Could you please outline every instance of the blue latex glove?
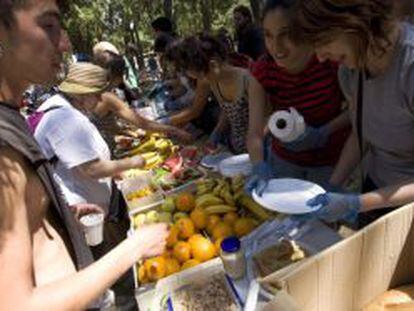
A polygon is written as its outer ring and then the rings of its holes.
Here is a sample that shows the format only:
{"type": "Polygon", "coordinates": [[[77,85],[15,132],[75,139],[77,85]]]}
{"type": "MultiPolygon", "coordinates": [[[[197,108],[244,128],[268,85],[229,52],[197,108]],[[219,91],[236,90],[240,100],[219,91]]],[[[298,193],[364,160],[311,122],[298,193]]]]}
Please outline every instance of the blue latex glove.
{"type": "Polygon", "coordinates": [[[322,207],[314,213],[315,216],[327,222],[335,222],[341,220],[346,221],[350,223],[354,223],[357,219],[361,206],[359,195],[355,194],[328,193],[323,194],[319,195],[312,199],[307,202],[308,206],[315,208],[322,205],[322,207]]]}
{"type": "Polygon", "coordinates": [[[261,161],[253,166],[251,177],[247,181],[245,185],[245,191],[250,194],[256,189],[257,195],[261,196],[265,190],[268,184],[268,181],[274,177],[272,173],[274,169],[270,165],[263,161],[261,161]]]}
{"type": "Polygon", "coordinates": [[[298,152],[302,151],[309,150],[319,149],[326,145],[329,138],[329,134],[327,128],[324,126],[316,128],[317,127],[312,127],[308,126],[303,134],[294,141],[289,143],[284,143],[284,146],[288,149],[298,152]]]}
{"type": "Polygon", "coordinates": [[[331,184],[332,183],[327,182],[323,182],[319,185],[327,192],[331,192],[340,193],[344,192],[344,191],[343,187],[331,184]]]}

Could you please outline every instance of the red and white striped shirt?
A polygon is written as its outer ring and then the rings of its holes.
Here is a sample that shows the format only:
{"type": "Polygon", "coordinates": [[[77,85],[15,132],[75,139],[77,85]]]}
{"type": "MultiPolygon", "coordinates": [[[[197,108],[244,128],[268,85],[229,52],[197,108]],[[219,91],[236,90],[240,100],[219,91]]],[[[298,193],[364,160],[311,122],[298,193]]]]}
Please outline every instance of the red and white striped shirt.
{"type": "MultiPolygon", "coordinates": [[[[303,116],[307,125],[315,127],[319,127],[326,124],[340,115],[342,111],[341,107],[343,99],[337,76],[338,66],[331,62],[320,63],[316,57],[312,58],[305,70],[297,74],[291,74],[287,72],[281,67],[277,65],[270,55],[266,55],[251,65],[251,70],[252,74],[264,88],[267,94],[269,102],[273,106],[275,111],[286,109],[293,107],[303,116]]],[[[334,165],[340,154],[348,133],[348,128],[334,133],[330,138],[326,146],[318,150],[309,150],[301,152],[294,152],[285,148],[278,140],[273,139],[273,149],[276,154],[282,158],[299,165],[311,166],[334,165]]]]}

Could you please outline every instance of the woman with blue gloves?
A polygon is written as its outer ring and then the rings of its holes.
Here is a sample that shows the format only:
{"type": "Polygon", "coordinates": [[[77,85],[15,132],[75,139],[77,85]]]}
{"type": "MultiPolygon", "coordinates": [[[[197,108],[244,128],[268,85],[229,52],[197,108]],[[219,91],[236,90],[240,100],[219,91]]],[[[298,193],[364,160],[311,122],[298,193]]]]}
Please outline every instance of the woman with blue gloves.
{"type": "Polygon", "coordinates": [[[316,208],[323,205],[316,213],[318,217],[331,222],[342,220],[354,221],[359,218],[359,225],[363,226],[389,211],[389,207],[396,207],[413,201],[414,195],[414,26],[398,21],[393,13],[394,2],[390,0],[300,0],[293,25],[294,33],[302,40],[313,46],[319,59],[336,61],[342,64],[339,74],[342,89],[347,99],[355,107],[352,111],[353,131],[346,144],[339,161],[330,180],[330,184],[341,187],[358,165],[362,167],[364,182],[361,194],[328,193],[317,197],[307,203],[316,208]]]}
{"type": "Polygon", "coordinates": [[[269,179],[287,177],[309,180],[323,185],[328,182],[348,134],[350,122],[348,112],[342,109],[343,98],[337,76],[338,68],[335,62],[321,62],[316,58],[312,48],[292,39],[290,25],[296,1],[288,0],[267,0],[263,12],[263,25],[267,54],[252,65],[251,71],[254,78],[249,85],[249,117],[248,150],[254,166],[252,176],[246,184],[246,191],[251,192],[254,188],[259,194],[263,192],[269,179]],[[264,130],[267,116],[266,105],[271,104],[271,112],[294,108],[303,116],[307,126],[305,133],[296,140],[290,143],[285,143],[273,137],[267,137],[264,144],[264,130]]]}

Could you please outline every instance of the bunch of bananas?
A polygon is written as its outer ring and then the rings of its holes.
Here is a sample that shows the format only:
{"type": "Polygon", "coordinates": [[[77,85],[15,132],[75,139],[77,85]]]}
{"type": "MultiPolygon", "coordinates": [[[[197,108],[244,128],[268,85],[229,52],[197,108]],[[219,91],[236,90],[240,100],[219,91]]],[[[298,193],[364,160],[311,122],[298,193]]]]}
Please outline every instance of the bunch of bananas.
{"type": "Polygon", "coordinates": [[[235,177],[229,180],[208,178],[197,183],[197,191],[196,206],[204,209],[209,214],[222,214],[230,212],[236,212],[238,207],[246,209],[262,221],[266,221],[273,217],[271,213],[266,210],[250,198],[244,191],[244,177],[235,177]]]}
{"type": "Polygon", "coordinates": [[[238,204],[242,207],[249,211],[262,221],[266,221],[273,217],[272,214],[265,209],[260,205],[254,201],[251,197],[245,194],[243,194],[239,197],[238,202],[238,204]]]}
{"type": "Polygon", "coordinates": [[[204,210],[208,215],[213,214],[225,214],[229,212],[237,212],[237,208],[233,205],[229,204],[227,204],[223,198],[215,196],[216,195],[209,193],[211,194],[204,194],[196,198],[196,207],[199,208],[203,208],[204,210]]]}
{"type": "Polygon", "coordinates": [[[155,133],[148,135],[147,140],[138,146],[133,149],[129,151],[128,156],[133,157],[131,156],[140,155],[146,160],[146,164],[144,168],[147,170],[158,167],[161,164],[175,152],[178,150],[178,146],[174,145],[171,140],[160,135],[155,133]]]}

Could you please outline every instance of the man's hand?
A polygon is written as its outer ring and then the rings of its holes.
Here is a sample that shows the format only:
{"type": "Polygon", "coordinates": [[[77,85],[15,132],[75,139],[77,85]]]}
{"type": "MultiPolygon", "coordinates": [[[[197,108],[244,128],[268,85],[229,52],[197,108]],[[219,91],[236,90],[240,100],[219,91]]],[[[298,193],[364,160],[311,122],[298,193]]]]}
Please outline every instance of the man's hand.
{"type": "Polygon", "coordinates": [[[176,138],[182,142],[188,144],[193,142],[194,140],[192,135],[186,131],[175,127],[173,127],[168,133],[169,135],[176,138]]]}
{"type": "Polygon", "coordinates": [[[141,227],[135,231],[133,236],[136,240],[139,248],[139,260],[143,259],[150,258],[160,255],[165,251],[167,241],[166,241],[169,234],[168,225],[164,223],[160,223],[158,224],[150,225],[141,227]]]}

